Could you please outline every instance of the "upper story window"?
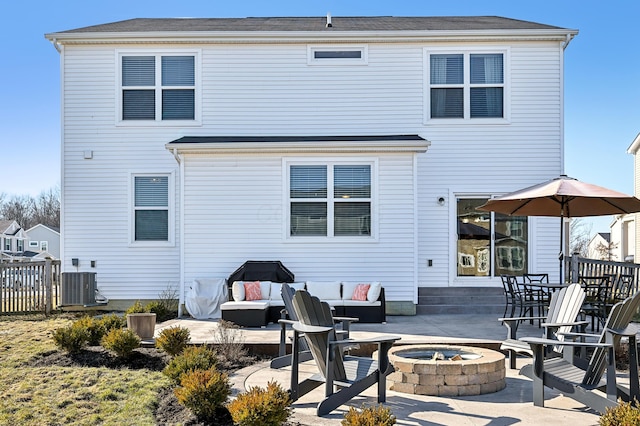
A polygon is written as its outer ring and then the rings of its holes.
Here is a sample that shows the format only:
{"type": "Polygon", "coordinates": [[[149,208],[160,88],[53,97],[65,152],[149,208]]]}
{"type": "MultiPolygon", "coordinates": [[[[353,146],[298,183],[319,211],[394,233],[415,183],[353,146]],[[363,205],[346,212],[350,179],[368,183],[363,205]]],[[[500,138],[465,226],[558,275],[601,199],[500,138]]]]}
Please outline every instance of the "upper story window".
{"type": "Polygon", "coordinates": [[[121,58],[121,121],[155,121],[192,121],[196,120],[197,89],[196,84],[196,56],[191,54],[167,54],[163,55],[123,54],[121,58]]]}
{"type": "Polygon", "coordinates": [[[334,46],[308,46],[308,65],[366,65],[368,60],[368,51],[367,46],[345,46],[338,45],[334,46]]]}
{"type": "Polygon", "coordinates": [[[12,248],[11,239],[7,238],[4,238],[4,250],[7,251],[11,251],[12,248]]]}
{"type": "Polygon", "coordinates": [[[289,164],[289,234],[292,237],[308,236],[317,237],[372,236],[372,164],[355,164],[289,164]]]}
{"type": "Polygon", "coordinates": [[[505,53],[446,53],[432,53],[428,54],[429,86],[429,111],[428,118],[433,119],[505,119],[505,53]]]}
{"type": "Polygon", "coordinates": [[[17,252],[24,252],[24,240],[17,240],[17,252]]]}

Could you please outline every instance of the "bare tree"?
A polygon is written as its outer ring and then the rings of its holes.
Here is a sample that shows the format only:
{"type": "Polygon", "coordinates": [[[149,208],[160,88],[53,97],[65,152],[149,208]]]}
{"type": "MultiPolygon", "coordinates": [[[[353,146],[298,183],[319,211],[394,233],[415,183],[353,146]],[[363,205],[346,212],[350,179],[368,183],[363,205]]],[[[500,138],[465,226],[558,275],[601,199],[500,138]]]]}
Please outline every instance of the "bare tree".
{"type": "Polygon", "coordinates": [[[617,255],[613,253],[618,246],[618,243],[611,242],[605,243],[599,242],[594,249],[597,256],[599,260],[614,261],[617,259],[617,255]]]}
{"type": "Polygon", "coordinates": [[[53,187],[46,191],[41,192],[37,199],[36,198],[32,219],[35,224],[42,224],[51,227],[59,227],[60,221],[60,191],[58,187],[53,187]]]}
{"type": "Polygon", "coordinates": [[[593,225],[588,223],[581,219],[575,218],[570,219],[570,247],[571,253],[578,253],[582,257],[588,257],[588,246],[593,225]]]}
{"type": "Polygon", "coordinates": [[[0,194],[0,219],[9,220],[14,220],[24,229],[28,229],[40,223],[52,227],[59,227],[60,221],[60,191],[58,187],[54,187],[44,191],[36,198],[26,195],[17,195],[9,197],[4,194],[0,194]]]}
{"type": "Polygon", "coordinates": [[[35,202],[32,197],[23,195],[23,196],[15,195],[3,202],[0,208],[0,215],[7,220],[14,220],[25,229],[27,229],[31,226],[33,213],[35,205],[35,202]]]}

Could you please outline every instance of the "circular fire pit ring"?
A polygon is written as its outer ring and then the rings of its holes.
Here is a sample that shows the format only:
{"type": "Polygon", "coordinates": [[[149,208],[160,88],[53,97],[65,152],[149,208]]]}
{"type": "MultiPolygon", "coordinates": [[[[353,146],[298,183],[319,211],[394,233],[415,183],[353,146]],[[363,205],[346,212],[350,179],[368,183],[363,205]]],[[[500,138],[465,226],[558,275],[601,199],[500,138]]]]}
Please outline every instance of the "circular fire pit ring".
{"type": "Polygon", "coordinates": [[[392,347],[389,352],[389,358],[396,371],[387,376],[387,385],[389,389],[403,393],[438,396],[470,396],[496,392],[503,389],[506,385],[505,378],[505,358],[502,353],[484,348],[443,345],[411,345],[392,347]]]}

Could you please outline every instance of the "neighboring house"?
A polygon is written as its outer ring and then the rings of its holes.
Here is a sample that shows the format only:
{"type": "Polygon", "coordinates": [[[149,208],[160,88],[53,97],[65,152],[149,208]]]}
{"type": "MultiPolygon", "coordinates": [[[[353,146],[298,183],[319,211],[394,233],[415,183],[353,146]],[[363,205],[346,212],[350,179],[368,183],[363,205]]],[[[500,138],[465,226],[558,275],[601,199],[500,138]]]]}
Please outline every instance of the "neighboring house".
{"type": "Polygon", "coordinates": [[[634,262],[635,254],[635,214],[616,215],[610,225],[610,236],[611,248],[613,255],[613,260],[617,261],[634,262]]]}
{"type": "Polygon", "coordinates": [[[22,260],[29,256],[29,253],[26,253],[25,246],[27,237],[24,231],[17,221],[13,220],[0,220],[0,261],[13,261],[22,260]]]}
{"type": "MultiPolygon", "coordinates": [[[[640,132],[632,142],[627,151],[627,153],[632,154],[634,159],[634,196],[640,199],[640,158],[638,155],[640,148],[640,132]]],[[[634,255],[634,262],[637,263],[640,261],[640,227],[635,227],[636,220],[639,214],[628,215],[634,217],[633,223],[634,223],[633,241],[634,255]]]]}
{"type": "Polygon", "coordinates": [[[42,224],[38,224],[25,231],[28,238],[28,250],[38,253],[35,258],[41,258],[47,256],[56,259],[60,259],[60,233],[59,228],[50,227],[42,224]]]}
{"type": "Polygon", "coordinates": [[[500,273],[547,272],[557,281],[557,218],[512,218],[474,210],[490,198],[558,176],[563,172],[564,50],[578,31],[501,17],[338,17],[292,18],[173,19],[136,19],[47,34],[61,56],[62,112],[62,270],[96,272],[101,292],[113,302],[156,297],[172,282],[185,286],[198,277],[227,277],[246,260],[281,260],[300,280],[374,280],[384,282],[389,313],[415,313],[419,287],[500,287],[500,273]],[[475,225],[458,232],[460,222],[475,225]]]}
{"type": "Polygon", "coordinates": [[[592,237],[587,246],[588,258],[592,259],[603,260],[619,260],[613,257],[615,254],[611,247],[611,233],[602,233],[597,233],[592,237]]]}

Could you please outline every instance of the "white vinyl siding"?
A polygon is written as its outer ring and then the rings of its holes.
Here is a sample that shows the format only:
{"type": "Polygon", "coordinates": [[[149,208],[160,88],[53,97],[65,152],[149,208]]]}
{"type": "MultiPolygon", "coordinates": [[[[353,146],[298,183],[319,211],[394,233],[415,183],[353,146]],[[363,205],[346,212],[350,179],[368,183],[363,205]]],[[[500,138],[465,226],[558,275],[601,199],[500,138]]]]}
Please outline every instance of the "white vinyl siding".
{"type": "MultiPolygon", "coordinates": [[[[554,177],[562,171],[562,47],[555,41],[473,44],[485,52],[509,51],[505,62],[505,119],[497,125],[470,121],[463,126],[425,124],[426,99],[425,53],[445,44],[448,51],[463,51],[470,43],[368,43],[368,66],[308,66],[308,43],[168,45],[160,52],[154,44],[131,51],[107,45],[66,45],[62,55],[63,135],[63,269],[72,270],[70,258],[81,258],[81,268],[96,259],[100,291],[111,299],[155,298],[167,286],[180,280],[180,258],[184,260],[185,282],[200,277],[227,277],[247,259],[279,259],[296,274],[296,280],[374,280],[383,282],[389,301],[417,301],[417,287],[469,285],[456,279],[450,258],[454,252],[455,213],[451,208],[456,193],[498,195],[554,177]],[[164,145],[183,136],[259,135],[361,135],[418,134],[432,142],[428,152],[414,156],[380,153],[374,198],[378,220],[377,238],[358,241],[297,242],[286,238],[286,178],[281,161],[291,154],[246,153],[242,155],[192,154],[179,163],[164,145]],[[196,103],[201,99],[201,120],[187,125],[126,125],[119,118],[119,54],[153,54],[177,51],[196,52],[196,103]],[[175,179],[170,237],[174,245],[145,247],[131,245],[131,175],[143,165],[149,173],[173,172],[175,179]],[[184,197],[184,242],[180,233],[180,197],[184,197]],[[93,159],[83,159],[84,150],[93,150],[93,159]],[[183,178],[184,194],[178,193],[183,178]],[[182,166],[186,176],[178,176],[182,166]],[[444,196],[444,206],[436,201],[444,196]]],[[[558,221],[551,218],[531,218],[531,269],[558,274],[558,221]]],[[[352,154],[330,154],[345,159],[362,159],[352,154]]],[[[327,158],[312,154],[304,157],[319,162],[327,158]]],[[[473,285],[501,285],[491,280],[473,285]]]]}

